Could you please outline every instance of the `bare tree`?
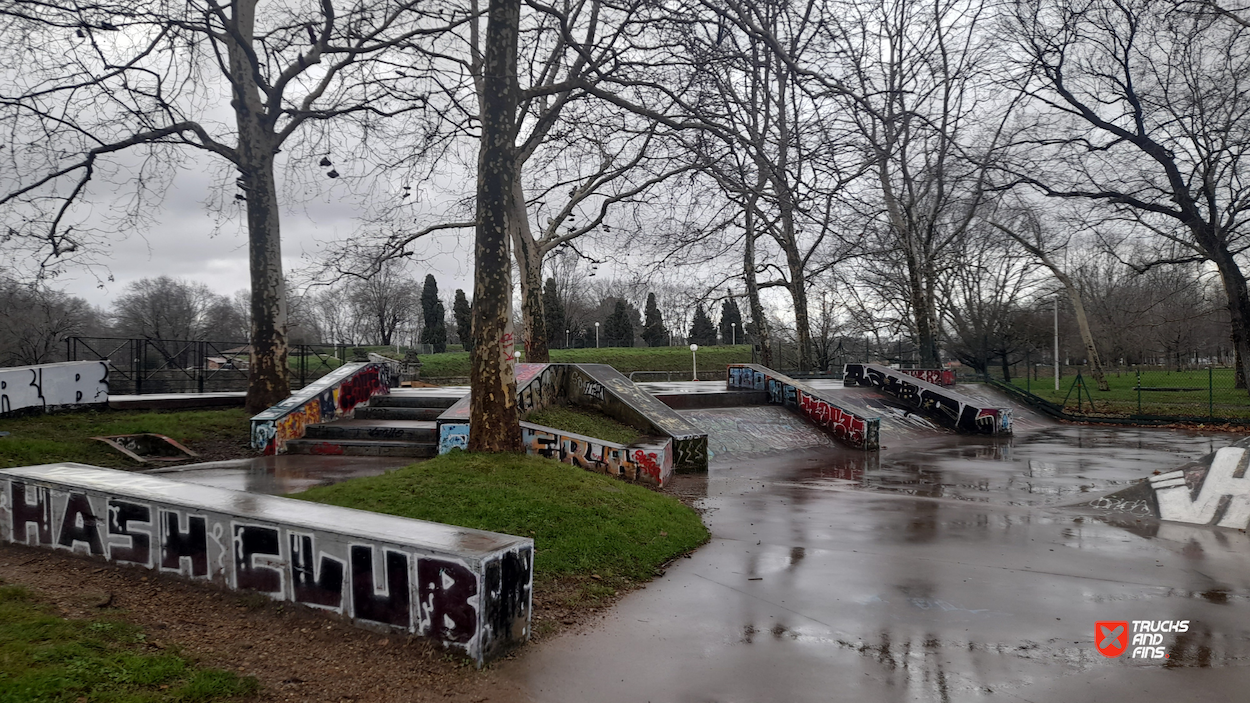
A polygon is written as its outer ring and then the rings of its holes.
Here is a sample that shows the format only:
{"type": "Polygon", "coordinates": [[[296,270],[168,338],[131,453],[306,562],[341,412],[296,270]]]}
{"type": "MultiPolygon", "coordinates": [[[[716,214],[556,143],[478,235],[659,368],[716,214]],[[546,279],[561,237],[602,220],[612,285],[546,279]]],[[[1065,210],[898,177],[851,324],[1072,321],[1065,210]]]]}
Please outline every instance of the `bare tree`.
{"type": "Polygon", "coordinates": [[[477,181],[478,185],[471,368],[470,452],[520,452],[522,448],[513,359],[514,342],[511,310],[512,288],[509,243],[519,223],[514,215],[517,205],[512,199],[518,197],[514,135],[519,88],[516,69],[521,0],[489,0],[482,72],[483,86],[481,112],[482,135],[477,181]]]}
{"type": "MultiPolygon", "coordinates": [[[[261,6],[258,0],[240,0],[224,5],[215,0],[178,3],[114,0],[89,5],[7,2],[0,6],[10,64],[27,66],[22,83],[8,87],[0,100],[0,120],[12,141],[7,154],[14,175],[4,181],[0,203],[22,221],[17,235],[37,242],[49,261],[90,246],[83,209],[74,207],[88,197],[93,180],[124,152],[140,155],[131,219],[141,217],[155,183],[166,181],[183,148],[197,149],[223,159],[238,172],[236,200],[244,204],[251,283],[251,362],[247,407],[256,412],[288,396],[286,290],[281,258],[279,208],[275,171],[279,152],[306,138],[310,157],[321,151],[320,167],[331,179],[340,175],[325,153],[335,139],[317,130],[333,119],[341,132],[350,121],[359,127],[349,139],[356,149],[381,128],[380,119],[423,107],[418,101],[394,98],[410,91],[411,78],[392,68],[391,49],[415,46],[424,36],[441,34],[464,18],[443,6],[411,0],[322,0],[314,4],[285,2],[261,6]],[[223,121],[212,107],[219,90],[227,95],[233,120],[223,121]]],[[[417,63],[410,54],[403,63],[411,71],[417,63]]]]}
{"type": "Polygon", "coordinates": [[[64,340],[70,336],[88,334],[98,323],[95,313],[85,300],[49,288],[44,284],[26,284],[0,276],[0,365],[40,364],[64,359],[64,340]]]}
{"type": "Polygon", "coordinates": [[[1244,388],[1250,360],[1250,290],[1237,258],[1246,248],[1245,218],[1250,205],[1250,187],[1241,167],[1250,151],[1250,29],[1221,15],[1188,12],[1162,0],[1019,0],[1009,26],[1022,60],[1015,65],[1016,88],[1029,99],[1036,117],[1017,140],[1021,148],[1010,170],[1013,183],[1028,185],[1051,197],[1083,200],[1134,227],[1135,235],[1163,242],[1149,247],[1154,253],[1135,263],[1138,269],[1202,260],[1212,262],[1220,276],[1227,299],[1238,386],[1244,388]]]}

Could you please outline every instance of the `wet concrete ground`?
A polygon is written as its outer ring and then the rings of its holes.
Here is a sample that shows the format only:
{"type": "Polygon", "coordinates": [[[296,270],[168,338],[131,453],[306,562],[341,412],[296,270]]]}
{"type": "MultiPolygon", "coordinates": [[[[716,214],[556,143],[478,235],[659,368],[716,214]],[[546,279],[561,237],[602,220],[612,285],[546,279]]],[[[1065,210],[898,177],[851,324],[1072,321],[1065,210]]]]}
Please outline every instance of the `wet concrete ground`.
{"type": "Polygon", "coordinates": [[[413,463],[414,459],[405,457],[278,455],[245,459],[210,462],[149,470],[145,473],[195,484],[270,495],[284,495],[300,492],[314,486],[337,483],[351,478],[378,475],[413,463]]]}
{"type": "Polygon", "coordinates": [[[928,701],[999,700],[1051,701],[1196,700],[1240,699],[1250,677],[1250,545],[1244,533],[1171,525],[1109,525],[1095,512],[1062,507],[1200,456],[1237,439],[1233,436],[1144,429],[1043,426],[1003,440],[950,436],[896,442],[877,459],[841,449],[820,449],[763,459],[722,454],[707,476],[680,479],[706,485],[705,519],[713,535],[709,544],[673,565],[664,577],[625,598],[606,619],[589,630],[538,645],[504,666],[504,672],[528,690],[533,700],[547,702],[928,701]],[[1105,658],[1094,649],[1096,620],[1190,619],[1189,633],[1166,636],[1167,660],[1105,658]]]}

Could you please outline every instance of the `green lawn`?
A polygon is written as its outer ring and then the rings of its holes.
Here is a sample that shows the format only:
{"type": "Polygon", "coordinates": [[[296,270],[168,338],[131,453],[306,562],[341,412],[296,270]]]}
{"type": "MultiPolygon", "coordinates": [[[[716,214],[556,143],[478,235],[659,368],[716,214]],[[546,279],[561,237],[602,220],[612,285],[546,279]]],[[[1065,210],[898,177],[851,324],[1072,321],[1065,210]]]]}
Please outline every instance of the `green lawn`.
{"type": "Polygon", "coordinates": [[[0,703],[76,703],[83,700],[93,703],[140,703],[214,701],[252,696],[258,689],[257,680],[230,672],[198,667],[175,651],[144,652],[145,633],[132,625],[110,618],[70,620],[56,616],[22,587],[0,585],[0,703]]]}
{"type": "MultiPolygon", "coordinates": [[[[692,364],[692,355],[687,346],[673,347],[622,347],[551,350],[550,356],[553,363],[599,363],[611,365],[626,376],[633,371],[676,371],[689,375],[692,364]]],[[[708,378],[723,378],[725,366],[731,363],[750,363],[752,350],[749,345],[702,347],[698,352],[698,365],[701,377],[706,374],[708,378]]],[[[420,356],[423,364],[421,372],[422,379],[469,376],[469,354],[465,352],[448,352],[446,353],[420,356]]],[[[638,380],[658,380],[651,378],[638,380]]]]}
{"type": "Polygon", "coordinates": [[[590,410],[568,406],[557,405],[528,414],[524,420],[529,422],[594,438],[628,445],[643,435],[639,430],[600,413],[590,410]]]}
{"type": "Polygon", "coordinates": [[[651,578],[662,563],[705,542],[709,534],[696,513],[676,499],[633,484],[548,459],[523,455],[454,452],[379,476],[354,479],[330,486],[316,487],[291,497],[324,503],[529,537],[536,541],[535,577],[538,582],[557,577],[592,578],[584,593],[590,596],[651,578]]]}
{"type": "MultiPolygon", "coordinates": [[[[1133,372],[1110,373],[1106,377],[1111,390],[1104,392],[1098,391],[1091,378],[1083,376],[1093,400],[1095,412],[1111,414],[1204,417],[1210,415],[1215,418],[1250,418],[1250,393],[1234,388],[1234,373],[1232,369],[1174,371],[1153,368],[1140,371],[1140,395],[1137,389],[1139,376],[1133,372]]],[[[1059,391],[1055,392],[1053,376],[1039,375],[1038,380],[1013,379],[1013,384],[1051,402],[1061,403],[1067,395],[1065,408],[1071,411],[1082,410],[1088,413],[1090,405],[1087,396],[1082,394],[1078,405],[1077,391],[1072,389],[1076,376],[1062,376],[1059,391]]]]}
{"type": "Polygon", "coordinates": [[[151,432],[168,436],[193,449],[198,442],[221,440],[241,446],[248,444],[250,429],[248,415],[243,409],[157,412],[153,411],[89,411],[30,416],[12,419],[0,419],[0,430],[11,434],[0,438],[0,467],[9,467],[68,461],[117,468],[134,468],[140,464],[90,437],[151,432]]]}

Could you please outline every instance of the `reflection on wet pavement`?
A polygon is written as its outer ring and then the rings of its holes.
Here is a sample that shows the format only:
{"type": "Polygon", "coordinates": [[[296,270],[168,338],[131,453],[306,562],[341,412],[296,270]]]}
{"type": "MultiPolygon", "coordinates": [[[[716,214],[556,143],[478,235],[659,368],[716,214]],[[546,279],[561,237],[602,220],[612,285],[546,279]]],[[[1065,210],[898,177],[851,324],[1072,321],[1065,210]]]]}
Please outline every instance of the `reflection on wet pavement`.
{"type": "Polygon", "coordinates": [[[195,484],[270,495],[285,495],[301,492],[314,486],[327,485],[358,477],[379,475],[393,469],[413,464],[415,460],[408,457],[375,457],[292,455],[278,455],[243,459],[201,463],[153,470],[148,472],[168,478],[195,484]]]}
{"type": "Polygon", "coordinates": [[[1065,507],[1183,463],[1234,441],[1236,436],[1161,430],[1049,425],[1005,439],[938,436],[896,443],[878,456],[830,447],[769,457],[729,455],[703,479],[678,479],[706,492],[701,502],[713,540],[645,590],[631,594],[597,627],[534,647],[502,670],[525,685],[535,701],[795,701],[1124,700],[1137,697],[1200,700],[1239,698],[1250,669],[1250,539],[1243,533],[1121,517],[1117,524],[1094,510],[1065,507]],[[1095,621],[1189,619],[1190,631],[1167,637],[1165,659],[1106,658],[1094,648],[1095,621]]]}

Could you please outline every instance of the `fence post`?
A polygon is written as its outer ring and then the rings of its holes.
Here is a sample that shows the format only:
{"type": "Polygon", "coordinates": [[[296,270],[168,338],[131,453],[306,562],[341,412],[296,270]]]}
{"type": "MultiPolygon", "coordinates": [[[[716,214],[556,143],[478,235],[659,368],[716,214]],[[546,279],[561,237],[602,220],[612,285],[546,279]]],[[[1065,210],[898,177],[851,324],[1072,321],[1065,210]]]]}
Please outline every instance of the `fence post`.
{"type": "Polygon", "coordinates": [[[146,344],[143,340],[133,339],[132,346],[135,371],[134,379],[135,391],[136,395],[142,395],[142,374],[144,365],[141,361],[140,355],[146,355],[146,344]]]}
{"type": "Polygon", "coordinates": [[[1142,384],[1140,368],[1136,369],[1136,380],[1137,402],[1137,413],[1140,417],[1142,413],[1141,400],[1141,386],[1142,384]]]}
{"type": "Polygon", "coordinates": [[[1209,366],[1208,369],[1208,387],[1209,409],[1209,420],[1213,419],[1213,367],[1209,366]]]}
{"type": "Polygon", "coordinates": [[[205,376],[207,360],[206,356],[207,350],[207,342],[201,341],[196,344],[198,358],[195,361],[195,366],[197,370],[197,384],[198,392],[202,394],[205,390],[205,376]]]}

